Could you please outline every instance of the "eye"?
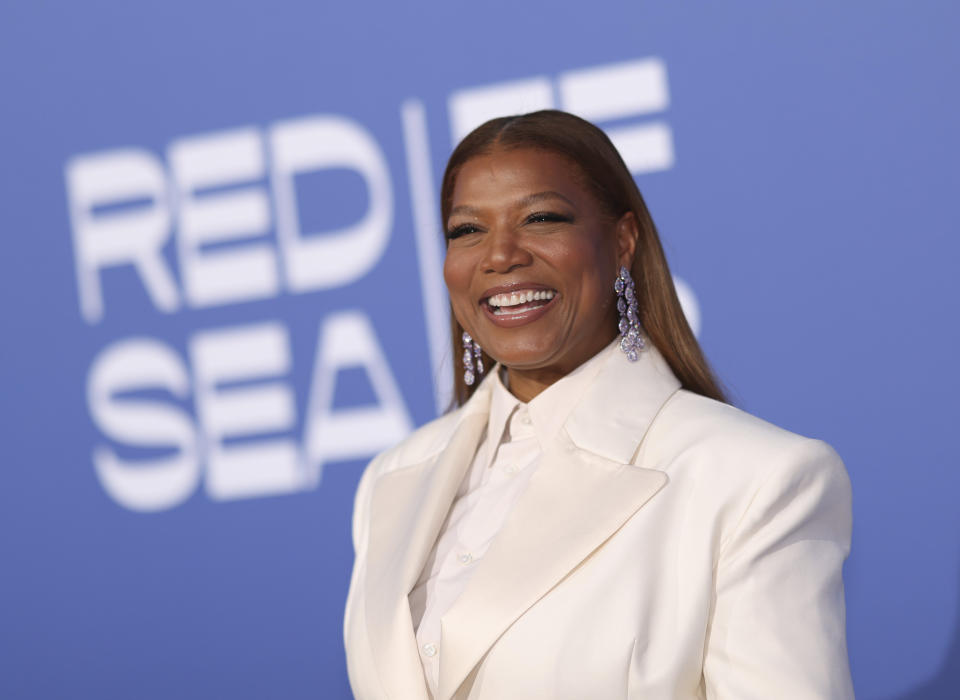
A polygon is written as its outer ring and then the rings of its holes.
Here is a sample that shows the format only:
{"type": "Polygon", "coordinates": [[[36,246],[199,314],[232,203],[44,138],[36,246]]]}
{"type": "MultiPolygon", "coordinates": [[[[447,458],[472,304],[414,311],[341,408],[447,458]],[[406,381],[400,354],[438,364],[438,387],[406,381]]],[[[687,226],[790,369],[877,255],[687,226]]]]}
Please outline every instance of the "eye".
{"type": "Polygon", "coordinates": [[[536,212],[529,215],[526,220],[527,223],[569,223],[573,221],[572,217],[567,215],[554,212],[536,212]]]}
{"type": "Polygon", "coordinates": [[[478,232],[479,230],[474,224],[468,223],[464,223],[454,227],[446,232],[446,237],[449,241],[455,239],[467,234],[478,232]]]}

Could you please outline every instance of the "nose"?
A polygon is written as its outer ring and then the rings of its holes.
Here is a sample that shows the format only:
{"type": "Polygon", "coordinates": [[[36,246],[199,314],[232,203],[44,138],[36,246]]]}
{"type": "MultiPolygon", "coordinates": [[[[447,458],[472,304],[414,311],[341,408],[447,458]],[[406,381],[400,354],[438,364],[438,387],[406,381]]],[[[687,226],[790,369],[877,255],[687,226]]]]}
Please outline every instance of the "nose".
{"type": "Polygon", "coordinates": [[[485,248],[481,266],[485,273],[508,273],[518,268],[528,265],[532,262],[532,256],[523,244],[518,232],[509,227],[497,227],[488,231],[485,237],[484,244],[485,248]]]}

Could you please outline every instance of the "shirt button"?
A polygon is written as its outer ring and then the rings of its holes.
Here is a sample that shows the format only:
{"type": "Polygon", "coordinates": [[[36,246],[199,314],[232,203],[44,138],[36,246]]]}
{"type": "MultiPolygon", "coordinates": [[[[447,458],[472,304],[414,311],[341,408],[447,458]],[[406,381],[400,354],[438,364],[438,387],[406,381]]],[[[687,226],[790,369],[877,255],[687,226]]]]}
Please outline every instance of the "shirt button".
{"type": "Polygon", "coordinates": [[[466,553],[462,553],[457,557],[459,562],[464,565],[471,563],[473,559],[472,554],[468,552],[464,552],[466,553]]]}
{"type": "Polygon", "coordinates": [[[503,468],[504,472],[509,475],[513,475],[517,473],[518,469],[515,465],[508,465],[503,468]]]}
{"type": "Polygon", "coordinates": [[[436,645],[432,643],[428,643],[423,645],[422,650],[425,656],[430,657],[434,657],[438,651],[436,645]]]}
{"type": "Polygon", "coordinates": [[[519,419],[522,424],[526,425],[530,425],[532,421],[528,413],[524,412],[519,415],[519,419]]]}

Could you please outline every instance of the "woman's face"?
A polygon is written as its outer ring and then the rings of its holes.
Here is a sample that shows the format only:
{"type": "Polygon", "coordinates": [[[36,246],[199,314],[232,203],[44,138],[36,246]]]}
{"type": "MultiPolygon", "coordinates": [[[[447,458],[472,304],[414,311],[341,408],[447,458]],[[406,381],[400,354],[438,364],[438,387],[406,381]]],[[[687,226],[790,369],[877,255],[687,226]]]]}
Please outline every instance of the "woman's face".
{"type": "Polygon", "coordinates": [[[618,220],[611,219],[581,180],[579,168],[569,159],[547,151],[517,148],[474,157],[462,166],[455,180],[449,218],[445,223],[448,238],[444,274],[455,315],[467,332],[494,358],[512,370],[548,370],[559,375],[566,374],[599,351],[615,337],[617,316],[613,283],[620,265],[631,266],[637,234],[635,219],[629,212],[618,220]]]}

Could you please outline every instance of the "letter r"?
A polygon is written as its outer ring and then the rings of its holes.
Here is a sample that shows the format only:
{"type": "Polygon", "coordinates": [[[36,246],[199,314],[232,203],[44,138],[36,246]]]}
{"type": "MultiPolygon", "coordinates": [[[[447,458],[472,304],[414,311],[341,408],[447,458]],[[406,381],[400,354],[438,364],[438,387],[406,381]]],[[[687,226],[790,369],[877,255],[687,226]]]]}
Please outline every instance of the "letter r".
{"type": "Polygon", "coordinates": [[[120,149],[74,157],[66,165],[65,174],[73,236],[81,313],[88,324],[96,323],[103,318],[103,298],[100,281],[100,269],[127,264],[133,265],[140,277],[151,301],[159,310],[170,313],[179,307],[180,299],[174,278],[161,252],[171,234],[169,209],[165,174],[162,163],[150,152],[140,149],[120,149]],[[140,200],[151,200],[146,204],[126,207],[110,213],[94,213],[97,207],[134,203],[140,200]]]}

